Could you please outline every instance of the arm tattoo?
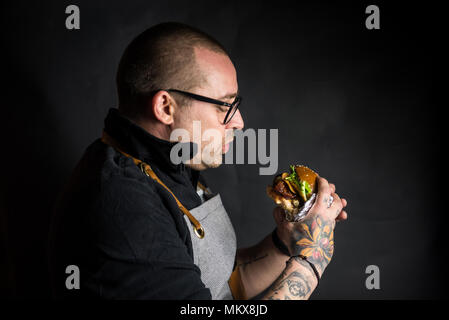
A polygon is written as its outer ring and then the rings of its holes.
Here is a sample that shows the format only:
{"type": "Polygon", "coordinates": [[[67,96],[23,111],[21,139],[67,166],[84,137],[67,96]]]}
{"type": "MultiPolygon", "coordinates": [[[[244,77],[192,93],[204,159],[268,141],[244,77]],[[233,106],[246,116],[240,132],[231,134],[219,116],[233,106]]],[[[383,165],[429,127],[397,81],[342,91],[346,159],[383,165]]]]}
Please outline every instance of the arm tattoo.
{"type": "Polygon", "coordinates": [[[284,270],[278,279],[274,284],[272,288],[270,289],[271,293],[268,297],[269,300],[280,300],[280,290],[284,295],[283,300],[292,300],[305,299],[311,291],[311,288],[309,284],[309,280],[301,273],[297,271],[292,272],[287,274],[284,270]]]}
{"type": "Polygon", "coordinates": [[[313,263],[321,274],[329,263],[332,257],[334,249],[334,231],[335,221],[326,221],[318,216],[311,218],[300,223],[299,230],[302,232],[296,231],[292,240],[292,247],[295,248],[294,255],[300,255],[306,257],[309,262],[313,263]]]}
{"type": "Polygon", "coordinates": [[[268,255],[269,254],[265,254],[265,255],[251,259],[251,260],[242,262],[239,264],[238,265],[239,268],[241,266],[244,267],[256,261],[266,258],[268,255]]]}
{"type": "Polygon", "coordinates": [[[289,291],[290,294],[294,297],[305,298],[305,297],[310,291],[310,287],[307,282],[307,281],[304,276],[300,273],[296,271],[294,271],[286,278],[279,284],[279,286],[278,291],[283,285],[287,284],[289,291]]]}

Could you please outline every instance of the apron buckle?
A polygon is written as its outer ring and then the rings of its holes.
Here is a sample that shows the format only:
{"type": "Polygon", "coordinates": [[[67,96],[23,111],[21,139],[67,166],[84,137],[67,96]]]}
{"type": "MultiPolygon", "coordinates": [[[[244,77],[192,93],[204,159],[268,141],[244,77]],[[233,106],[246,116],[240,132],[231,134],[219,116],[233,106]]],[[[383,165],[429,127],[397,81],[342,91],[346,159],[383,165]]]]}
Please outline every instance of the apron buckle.
{"type": "Polygon", "coordinates": [[[197,237],[201,239],[204,238],[205,234],[204,230],[202,226],[196,227],[194,225],[194,232],[197,236],[197,237]]]}

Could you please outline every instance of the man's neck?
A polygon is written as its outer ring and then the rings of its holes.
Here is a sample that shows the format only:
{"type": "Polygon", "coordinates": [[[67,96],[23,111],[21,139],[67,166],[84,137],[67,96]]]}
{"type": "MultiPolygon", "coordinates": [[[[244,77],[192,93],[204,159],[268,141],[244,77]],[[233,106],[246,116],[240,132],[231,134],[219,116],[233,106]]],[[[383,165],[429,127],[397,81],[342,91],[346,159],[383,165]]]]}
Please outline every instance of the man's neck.
{"type": "Polygon", "coordinates": [[[149,121],[141,120],[134,123],[136,123],[136,124],[152,135],[158,138],[163,140],[170,141],[170,135],[169,128],[165,125],[162,124],[155,121],[149,121]]]}
{"type": "Polygon", "coordinates": [[[127,115],[120,112],[121,115],[129,120],[133,122],[140,127],[150,134],[158,138],[163,140],[170,141],[170,133],[169,128],[165,125],[152,119],[143,118],[143,117],[136,118],[130,117],[127,115]]]}

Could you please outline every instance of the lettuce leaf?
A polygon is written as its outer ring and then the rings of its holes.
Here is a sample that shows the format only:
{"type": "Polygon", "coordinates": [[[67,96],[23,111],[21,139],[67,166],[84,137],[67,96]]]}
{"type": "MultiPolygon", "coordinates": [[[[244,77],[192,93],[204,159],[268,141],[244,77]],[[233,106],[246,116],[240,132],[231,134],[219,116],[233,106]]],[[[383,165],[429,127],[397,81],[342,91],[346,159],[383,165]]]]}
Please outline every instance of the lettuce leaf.
{"type": "Polygon", "coordinates": [[[287,177],[285,179],[293,183],[297,186],[300,191],[300,192],[304,199],[307,199],[310,194],[312,193],[312,189],[310,185],[310,184],[305,181],[300,181],[295,170],[295,166],[291,165],[290,167],[291,171],[290,175],[287,177]]]}
{"type": "Polygon", "coordinates": [[[291,171],[290,175],[285,179],[293,183],[300,189],[300,182],[298,178],[297,174],[293,165],[290,166],[291,171]]]}

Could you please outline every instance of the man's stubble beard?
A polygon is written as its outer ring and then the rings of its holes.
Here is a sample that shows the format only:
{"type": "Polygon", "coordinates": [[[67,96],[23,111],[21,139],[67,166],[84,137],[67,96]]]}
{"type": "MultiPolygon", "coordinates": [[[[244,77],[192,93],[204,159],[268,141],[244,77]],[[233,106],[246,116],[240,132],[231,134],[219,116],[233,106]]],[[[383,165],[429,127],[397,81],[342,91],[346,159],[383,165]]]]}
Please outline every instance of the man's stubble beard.
{"type": "Polygon", "coordinates": [[[218,164],[212,163],[214,164],[208,164],[203,163],[199,164],[186,164],[184,165],[190,168],[198,171],[202,171],[208,169],[218,168],[222,163],[218,164]]]}
{"type": "MultiPolygon", "coordinates": [[[[202,144],[202,149],[198,151],[201,154],[196,154],[192,159],[188,160],[185,166],[195,170],[200,171],[208,169],[217,168],[223,164],[223,157],[226,153],[222,151],[222,147],[227,143],[231,143],[234,139],[235,135],[233,129],[226,129],[222,137],[221,141],[221,145],[216,146],[213,151],[214,156],[212,157],[206,151],[206,158],[209,157],[208,161],[204,161],[203,153],[204,149],[208,147],[210,141],[202,141],[204,131],[201,132],[201,141],[196,142],[192,140],[197,146],[199,142],[202,144]],[[198,157],[200,158],[198,162],[198,157]]],[[[193,135],[193,129],[188,131],[191,138],[193,135]]],[[[186,123],[194,122],[190,118],[186,123]]],[[[178,128],[185,128],[184,123],[178,128]]]]}
{"type": "Polygon", "coordinates": [[[204,161],[203,158],[202,149],[201,151],[201,156],[200,163],[196,163],[199,161],[195,161],[196,156],[185,164],[186,166],[198,171],[209,169],[217,168],[222,165],[223,161],[223,153],[218,151],[216,155],[215,152],[212,159],[209,159],[213,161],[204,161]]]}

